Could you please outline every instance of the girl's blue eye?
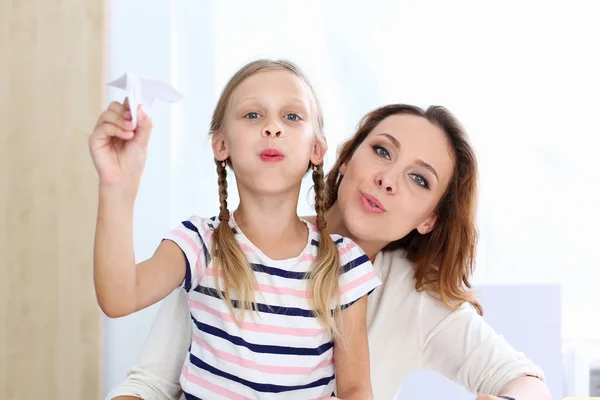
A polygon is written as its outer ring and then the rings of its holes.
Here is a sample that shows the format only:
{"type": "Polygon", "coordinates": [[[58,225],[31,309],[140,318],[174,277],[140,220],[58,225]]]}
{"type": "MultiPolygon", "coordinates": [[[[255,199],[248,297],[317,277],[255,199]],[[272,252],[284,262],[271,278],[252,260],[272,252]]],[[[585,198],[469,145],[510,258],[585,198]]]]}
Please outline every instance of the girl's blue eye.
{"type": "Polygon", "coordinates": [[[423,188],[429,189],[429,184],[427,180],[423,176],[416,174],[410,174],[411,178],[420,186],[425,187],[423,188]]]}
{"type": "Polygon", "coordinates": [[[374,146],[373,147],[373,151],[374,150],[376,154],[387,159],[391,159],[391,156],[387,149],[382,146],[376,145],[374,146]]]}
{"type": "Polygon", "coordinates": [[[294,113],[286,114],[284,118],[289,121],[295,122],[300,120],[301,119],[299,115],[294,113]]]}
{"type": "Polygon", "coordinates": [[[254,112],[250,112],[245,115],[245,118],[253,120],[256,119],[258,119],[260,115],[258,113],[254,112]]]}

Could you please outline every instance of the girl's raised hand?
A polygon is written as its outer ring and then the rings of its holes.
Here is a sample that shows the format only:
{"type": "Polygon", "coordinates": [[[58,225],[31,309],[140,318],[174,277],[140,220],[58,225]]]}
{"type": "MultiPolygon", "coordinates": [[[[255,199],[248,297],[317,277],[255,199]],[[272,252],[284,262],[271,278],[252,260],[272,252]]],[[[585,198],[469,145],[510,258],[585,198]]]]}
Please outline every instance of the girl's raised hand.
{"type": "Polygon", "coordinates": [[[133,126],[132,120],[127,99],[124,104],[113,102],[100,116],[93,132],[89,139],[89,146],[94,164],[99,176],[101,186],[112,188],[135,188],[136,192],[145,164],[150,136],[152,128],[152,121],[140,106],[137,111],[137,126],[133,126]]]}

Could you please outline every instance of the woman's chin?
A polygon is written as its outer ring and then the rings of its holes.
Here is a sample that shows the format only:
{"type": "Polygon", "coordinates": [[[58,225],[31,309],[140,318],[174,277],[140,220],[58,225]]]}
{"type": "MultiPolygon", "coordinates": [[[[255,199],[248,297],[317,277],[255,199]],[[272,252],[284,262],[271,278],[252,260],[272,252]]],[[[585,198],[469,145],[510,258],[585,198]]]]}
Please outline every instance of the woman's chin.
{"type": "Polygon", "coordinates": [[[400,223],[396,224],[392,221],[378,218],[374,218],[367,214],[361,213],[349,213],[345,215],[346,227],[353,241],[373,244],[377,243],[382,244],[382,247],[405,236],[408,232],[401,231],[398,229],[389,230],[393,226],[399,228],[400,223]]]}
{"type": "Polygon", "coordinates": [[[381,240],[381,226],[366,215],[361,215],[357,213],[357,214],[350,216],[346,219],[346,226],[354,241],[365,241],[372,242],[381,240]]]}

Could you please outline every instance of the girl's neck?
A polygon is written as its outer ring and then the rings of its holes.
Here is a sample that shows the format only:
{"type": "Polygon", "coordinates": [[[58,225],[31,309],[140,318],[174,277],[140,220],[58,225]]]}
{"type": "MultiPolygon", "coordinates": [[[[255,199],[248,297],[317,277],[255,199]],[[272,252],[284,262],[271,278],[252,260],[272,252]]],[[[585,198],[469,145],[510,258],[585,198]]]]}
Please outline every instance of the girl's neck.
{"type": "Polygon", "coordinates": [[[361,240],[354,236],[348,229],[343,219],[337,203],[335,203],[330,209],[326,211],[325,216],[327,223],[328,232],[347,237],[354,241],[358,245],[359,245],[369,258],[373,261],[377,254],[385,247],[385,243],[361,240]]]}
{"type": "Polygon", "coordinates": [[[300,254],[305,248],[308,238],[308,231],[306,225],[301,221],[296,212],[298,199],[298,194],[295,198],[284,196],[243,196],[240,192],[240,204],[234,214],[236,223],[245,236],[268,257],[275,260],[293,258],[300,254]]]}

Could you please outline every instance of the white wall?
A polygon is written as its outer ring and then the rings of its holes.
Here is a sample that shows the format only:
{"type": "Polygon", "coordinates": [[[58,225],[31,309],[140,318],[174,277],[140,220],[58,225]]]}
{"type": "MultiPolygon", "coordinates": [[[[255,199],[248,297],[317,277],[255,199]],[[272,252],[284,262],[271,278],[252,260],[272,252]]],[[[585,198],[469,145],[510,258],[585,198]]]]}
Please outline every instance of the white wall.
{"type": "MultiPolygon", "coordinates": [[[[272,0],[216,2],[212,1],[144,2],[140,0],[110,1],[108,77],[113,78],[126,71],[160,78],[173,84],[187,96],[179,106],[156,103],[152,114],[155,124],[148,161],[136,207],[135,230],[136,258],[149,257],[164,233],[179,220],[193,213],[217,214],[216,176],[207,139],[209,119],[219,92],[231,74],[245,62],[257,57],[288,58],[298,63],[311,78],[323,105],[330,151],[325,165],[332,165],[338,144],[352,133],[360,116],[375,107],[390,102],[446,105],[465,124],[477,149],[481,169],[480,244],[476,282],[482,284],[561,283],[564,339],[600,339],[600,320],[591,317],[600,303],[600,266],[595,253],[600,217],[600,170],[596,153],[600,143],[597,117],[600,106],[600,61],[597,50],[600,33],[597,2],[505,2],[494,4],[471,1],[447,2],[344,1],[291,3],[272,0]]],[[[156,309],[152,308],[121,320],[105,322],[105,388],[114,388],[137,358],[156,309]]],[[[310,204],[303,192],[298,212],[310,213],[310,204]]],[[[122,93],[110,90],[109,99],[122,98],[122,93]]]]}
{"type": "MultiPolygon", "coordinates": [[[[136,261],[141,261],[151,256],[162,238],[177,222],[200,210],[217,210],[219,197],[205,194],[217,192],[216,180],[207,179],[215,174],[212,153],[207,145],[208,129],[212,108],[215,102],[214,73],[214,42],[207,39],[214,35],[212,2],[201,2],[189,0],[152,2],[137,0],[109,1],[108,26],[108,53],[107,80],[113,79],[125,72],[161,79],[184,92],[185,100],[175,105],[156,102],[150,111],[154,124],[147,162],[135,206],[134,227],[136,261]]],[[[121,382],[132,365],[138,361],[142,348],[158,307],[156,305],[133,315],[115,320],[105,319],[104,368],[104,394],[121,382]]],[[[107,101],[123,100],[124,92],[107,87],[107,101]]]]}
{"type": "Polygon", "coordinates": [[[600,236],[600,168],[597,155],[600,144],[600,130],[597,119],[600,102],[600,58],[597,51],[600,28],[596,18],[600,11],[598,2],[505,2],[494,4],[471,1],[448,2],[440,1],[403,2],[389,1],[303,2],[302,6],[272,0],[258,4],[239,0],[215,5],[215,20],[222,28],[216,30],[215,79],[218,89],[241,64],[256,57],[288,57],[301,65],[312,80],[323,105],[330,148],[329,165],[334,161],[334,148],[354,131],[357,121],[365,112],[384,103],[403,102],[426,106],[437,103],[447,107],[464,123],[477,149],[481,169],[480,226],[481,234],[476,281],[482,283],[563,284],[564,338],[599,338],[600,319],[589,317],[600,302],[600,265],[594,251],[600,236]]]}
{"type": "MultiPolygon", "coordinates": [[[[169,16],[171,11],[167,2],[154,2],[150,8],[143,0],[109,1],[108,24],[108,53],[107,80],[113,79],[125,72],[131,72],[143,76],[153,76],[169,82],[174,78],[172,55],[173,31],[169,16]]],[[[170,191],[172,179],[172,141],[170,135],[173,118],[173,108],[157,102],[151,111],[155,126],[150,145],[148,160],[135,206],[134,227],[134,242],[136,258],[139,261],[150,256],[158,244],[162,234],[168,230],[170,225],[170,191]]],[[[128,369],[138,360],[140,351],[156,311],[155,306],[130,316],[114,320],[105,319],[104,346],[104,387],[105,393],[122,381],[128,369]]],[[[124,92],[107,88],[108,101],[123,100],[124,92]]]]}

